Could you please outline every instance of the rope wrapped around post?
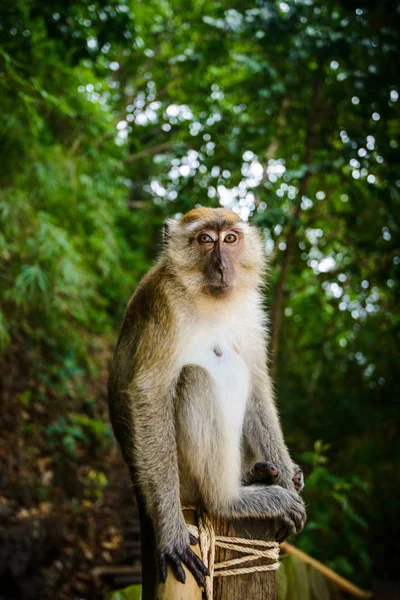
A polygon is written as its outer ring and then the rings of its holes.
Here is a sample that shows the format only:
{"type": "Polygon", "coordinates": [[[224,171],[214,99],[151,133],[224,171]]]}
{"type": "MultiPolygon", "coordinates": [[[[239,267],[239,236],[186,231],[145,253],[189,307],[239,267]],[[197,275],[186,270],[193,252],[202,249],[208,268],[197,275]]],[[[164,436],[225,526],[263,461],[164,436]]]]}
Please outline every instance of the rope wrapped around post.
{"type": "Polygon", "coordinates": [[[199,539],[199,543],[202,560],[210,573],[210,577],[206,577],[206,596],[207,600],[213,600],[213,581],[214,577],[218,577],[245,574],[262,571],[271,571],[279,568],[279,544],[275,542],[232,537],[218,536],[215,533],[214,528],[210,519],[205,511],[199,508],[192,506],[187,506],[182,509],[196,511],[197,515],[198,526],[192,525],[187,525],[190,533],[199,539]],[[237,552],[246,555],[215,564],[215,546],[237,552]],[[266,558],[273,561],[270,565],[255,565],[244,567],[236,568],[237,565],[261,559],[266,558]]]}

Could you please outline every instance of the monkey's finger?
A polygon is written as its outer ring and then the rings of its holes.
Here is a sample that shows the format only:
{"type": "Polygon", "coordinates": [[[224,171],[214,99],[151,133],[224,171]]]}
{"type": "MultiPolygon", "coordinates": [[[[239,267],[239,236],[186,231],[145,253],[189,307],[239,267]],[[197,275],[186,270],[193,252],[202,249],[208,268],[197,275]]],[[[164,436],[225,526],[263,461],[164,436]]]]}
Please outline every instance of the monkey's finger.
{"type": "Polygon", "coordinates": [[[177,554],[173,553],[172,555],[172,553],[168,556],[169,558],[175,573],[176,579],[182,583],[185,583],[186,579],[186,575],[183,568],[181,564],[181,561],[177,554]]]}
{"type": "Polygon", "coordinates": [[[209,576],[209,571],[207,567],[204,564],[200,557],[190,549],[190,557],[193,561],[196,567],[201,571],[203,575],[208,576],[209,576]]]}
{"type": "Polygon", "coordinates": [[[209,572],[208,570],[200,558],[188,547],[186,554],[182,558],[184,563],[191,572],[196,580],[199,586],[205,588],[205,581],[202,575],[209,576],[209,572]]]}
{"type": "Polygon", "coordinates": [[[306,517],[306,513],[304,501],[299,494],[293,491],[286,492],[289,496],[284,514],[282,518],[286,516],[292,519],[296,524],[296,526],[300,526],[306,517]]]}
{"type": "Polygon", "coordinates": [[[301,501],[291,507],[291,508],[286,515],[294,524],[297,532],[302,530],[306,521],[306,514],[304,504],[299,496],[296,496],[301,501]]]}
{"type": "Polygon", "coordinates": [[[166,557],[164,552],[160,552],[159,555],[159,564],[160,578],[163,583],[165,583],[167,578],[168,571],[167,568],[166,557]]]}
{"type": "Polygon", "coordinates": [[[295,524],[290,518],[286,517],[282,519],[283,523],[276,534],[276,541],[278,541],[278,543],[282,543],[285,539],[291,535],[294,535],[296,532],[296,528],[295,524]]]}
{"type": "Polygon", "coordinates": [[[279,544],[283,542],[289,535],[287,528],[284,524],[283,526],[280,527],[275,535],[275,538],[276,540],[279,544]]]}
{"type": "Polygon", "coordinates": [[[193,545],[197,545],[199,542],[198,538],[196,538],[193,534],[189,533],[190,544],[193,545]]]}
{"type": "Polygon", "coordinates": [[[205,582],[202,574],[194,563],[194,562],[191,557],[187,556],[186,557],[182,559],[184,563],[189,570],[192,574],[196,581],[199,586],[199,587],[203,587],[205,590],[205,582]]]}
{"type": "Polygon", "coordinates": [[[196,581],[199,587],[205,588],[206,587],[204,579],[202,574],[192,565],[186,565],[188,569],[189,569],[196,581]]]}

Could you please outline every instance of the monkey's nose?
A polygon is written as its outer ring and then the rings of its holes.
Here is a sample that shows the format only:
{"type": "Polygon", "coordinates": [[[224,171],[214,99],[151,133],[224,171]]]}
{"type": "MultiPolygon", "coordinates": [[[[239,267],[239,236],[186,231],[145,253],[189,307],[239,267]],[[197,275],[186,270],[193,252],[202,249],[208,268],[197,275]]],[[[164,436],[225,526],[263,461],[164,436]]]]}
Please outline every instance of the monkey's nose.
{"type": "Polygon", "coordinates": [[[228,271],[228,267],[220,263],[217,267],[217,271],[220,273],[222,282],[225,282],[226,276],[226,272],[228,271]]]}

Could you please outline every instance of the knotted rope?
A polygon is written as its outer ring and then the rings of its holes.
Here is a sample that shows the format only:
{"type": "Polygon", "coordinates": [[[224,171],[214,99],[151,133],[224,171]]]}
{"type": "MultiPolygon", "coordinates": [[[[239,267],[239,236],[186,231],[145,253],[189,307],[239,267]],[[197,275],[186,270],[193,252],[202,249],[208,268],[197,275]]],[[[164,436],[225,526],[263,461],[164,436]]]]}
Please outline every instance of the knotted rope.
{"type": "Polygon", "coordinates": [[[213,600],[213,578],[218,577],[244,574],[263,571],[271,571],[279,568],[279,543],[272,541],[264,541],[232,537],[216,536],[213,525],[206,512],[191,506],[183,507],[183,510],[193,510],[197,511],[198,526],[192,525],[187,525],[189,532],[199,539],[201,557],[210,574],[206,579],[206,596],[207,600],[213,600]],[[228,560],[218,563],[214,563],[216,546],[229,550],[232,550],[245,555],[241,557],[228,560]],[[254,565],[246,567],[236,568],[232,568],[239,564],[258,560],[262,558],[266,558],[273,561],[271,564],[263,565],[254,565]]]}

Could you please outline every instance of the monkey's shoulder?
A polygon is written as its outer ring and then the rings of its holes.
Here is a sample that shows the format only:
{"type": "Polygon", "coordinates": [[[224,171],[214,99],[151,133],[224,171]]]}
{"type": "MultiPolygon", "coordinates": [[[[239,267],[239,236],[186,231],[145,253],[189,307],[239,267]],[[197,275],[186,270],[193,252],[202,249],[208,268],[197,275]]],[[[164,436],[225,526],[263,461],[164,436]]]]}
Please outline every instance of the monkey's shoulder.
{"type": "Polygon", "coordinates": [[[120,341],[125,337],[137,339],[149,334],[149,330],[156,330],[163,331],[166,335],[174,326],[175,318],[174,301],[173,303],[174,295],[178,294],[173,275],[166,264],[160,260],[143,278],[140,282],[136,290],[128,302],[125,313],[120,335],[120,341]]]}
{"type": "Polygon", "coordinates": [[[159,261],[143,278],[127,304],[112,364],[110,378],[110,389],[115,387],[120,389],[126,387],[140,371],[154,364],[158,360],[166,360],[173,346],[174,334],[176,329],[174,312],[171,301],[168,286],[169,275],[163,264],[159,261]]]}

